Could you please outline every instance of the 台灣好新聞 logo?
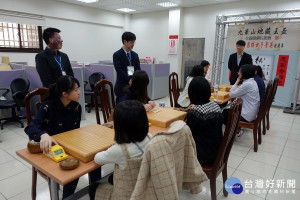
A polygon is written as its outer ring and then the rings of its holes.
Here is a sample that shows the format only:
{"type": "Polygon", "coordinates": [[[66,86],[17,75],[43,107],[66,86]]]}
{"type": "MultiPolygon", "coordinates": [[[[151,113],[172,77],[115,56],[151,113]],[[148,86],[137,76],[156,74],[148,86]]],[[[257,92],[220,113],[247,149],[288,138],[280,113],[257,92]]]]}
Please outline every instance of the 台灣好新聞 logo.
{"type": "Polygon", "coordinates": [[[228,193],[233,194],[238,194],[242,193],[243,189],[243,187],[240,180],[238,178],[234,177],[231,177],[227,179],[225,183],[225,188],[228,193]]]}

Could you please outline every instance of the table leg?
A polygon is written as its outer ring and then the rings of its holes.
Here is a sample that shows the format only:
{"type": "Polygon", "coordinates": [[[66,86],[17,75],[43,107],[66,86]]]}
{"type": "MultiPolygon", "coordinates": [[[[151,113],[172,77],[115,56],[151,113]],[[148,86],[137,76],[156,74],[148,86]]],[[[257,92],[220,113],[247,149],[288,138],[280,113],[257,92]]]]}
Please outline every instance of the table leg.
{"type": "Polygon", "coordinates": [[[50,184],[51,190],[50,189],[51,200],[59,200],[59,184],[55,182],[55,181],[50,178],[48,178],[50,184]]]}

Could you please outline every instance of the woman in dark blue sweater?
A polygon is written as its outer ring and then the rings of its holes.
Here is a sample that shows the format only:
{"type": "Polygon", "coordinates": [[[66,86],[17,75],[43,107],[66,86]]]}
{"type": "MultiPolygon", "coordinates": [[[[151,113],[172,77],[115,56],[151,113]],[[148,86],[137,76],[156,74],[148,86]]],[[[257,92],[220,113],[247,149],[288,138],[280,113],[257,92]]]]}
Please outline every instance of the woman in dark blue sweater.
{"type": "Polygon", "coordinates": [[[256,67],[255,65],[255,74],[254,79],[256,82],[258,86],[260,98],[260,104],[262,104],[265,94],[266,90],[265,84],[263,78],[264,80],[264,76],[261,66],[257,65],[256,67]]]}
{"type": "Polygon", "coordinates": [[[127,89],[121,97],[119,103],[126,100],[137,100],[144,104],[146,111],[149,111],[154,108],[155,104],[155,102],[150,100],[149,96],[148,98],[147,87],[149,83],[149,78],[146,72],[142,70],[138,70],[136,71],[135,71],[132,77],[132,82],[129,88],[130,89],[127,89]]]}
{"type": "MultiPolygon", "coordinates": [[[[79,89],[80,85],[77,79],[71,76],[61,76],[56,82],[56,84],[51,85],[49,89],[49,97],[45,101],[40,104],[38,111],[35,117],[31,122],[25,129],[26,134],[28,135],[30,139],[40,143],[41,150],[48,152],[51,148],[52,144],[58,144],[51,136],[75,129],[80,127],[81,115],[82,110],[80,105],[78,101],[80,97],[80,93],[79,89]]],[[[74,193],[79,179],[77,179],[63,186],[63,199],[74,193]]],[[[90,173],[91,180],[93,182],[101,178],[101,168],[99,168],[90,173]]],[[[52,162],[50,158],[48,162],[52,162]]]]}

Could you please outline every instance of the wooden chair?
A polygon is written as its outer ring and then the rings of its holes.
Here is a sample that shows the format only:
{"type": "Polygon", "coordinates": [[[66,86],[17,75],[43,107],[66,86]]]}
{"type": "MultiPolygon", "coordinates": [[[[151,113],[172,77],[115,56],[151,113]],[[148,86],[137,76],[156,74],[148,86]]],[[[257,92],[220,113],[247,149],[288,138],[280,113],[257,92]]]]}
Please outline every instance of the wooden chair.
{"type": "Polygon", "coordinates": [[[177,102],[178,99],[180,95],[180,91],[178,81],[178,77],[177,73],[173,72],[169,75],[169,89],[170,103],[171,107],[175,107],[179,108],[180,106],[177,102]]]}
{"type": "Polygon", "coordinates": [[[272,87],[271,98],[272,99],[269,105],[268,104],[266,115],[264,117],[264,122],[266,119],[267,123],[267,129],[268,131],[270,127],[269,114],[271,106],[276,94],[279,80],[279,76],[276,76],[273,81],[272,87]]]}
{"type": "MultiPolygon", "coordinates": [[[[41,100],[35,103],[36,107],[37,110],[40,104],[40,103],[44,101],[46,95],[48,95],[49,91],[49,89],[47,88],[38,88],[33,91],[28,93],[25,98],[25,102],[26,114],[27,125],[29,125],[32,120],[31,113],[30,105],[30,101],[32,98],[33,97],[39,95],[41,100]]],[[[35,200],[36,198],[36,193],[37,175],[37,171],[48,183],[50,193],[51,195],[51,189],[50,184],[48,181],[48,177],[41,172],[36,169],[37,168],[32,167],[32,189],[31,193],[32,197],[32,200],[35,200]]],[[[52,200],[52,197],[51,198],[52,200]]]]}
{"type": "Polygon", "coordinates": [[[238,97],[238,98],[235,99],[230,108],[227,122],[222,141],[216,158],[213,164],[211,165],[202,165],[202,168],[205,173],[210,180],[211,196],[211,200],[215,200],[217,199],[216,188],[216,179],[221,172],[222,172],[223,180],[223,193],[226,198],[228,194],[228,193],[225,189],[225,183],[227,179],[227,164],[231,149],[238,129],[238,125],[240,120],[242,107],[242,99],[238,97]]]}
{"type": "Polygon", "coordinates": [[[98,97],[100,94],[100,100],[102,112],[103,113],[104,123],[107,123],[112,112],[116,105],[115,104],[113,89],[113,86],[111,82],[107,80],[103,79],[95,84],[94,89],[94,108],[95,106],[97,124],[101,124],[100,120],[98,104],[98,97]],[[110,86],[110,96],[108,89],[110,86]],[[111,102],[110,100],[111,98],[111,102]]]}
{"type": "Polygon", "coordinates": [[[268,87],[267,85],[265,96],[264,98],[268,98],[268,99],[265,112],[262,120],[263,126],[262,125],[263,129],[263,135],[267,134],[266,133],[266,121],[265,119],[268,111],[268,107],[272,104],[272,99],[271,95],[272,95],[273,84],[271,80],[268,83],[268,87]],[[267,94],[270,96],[266,96],[267,94]]]}
{"type": "Polygon", "coordinates": [[[272,87],[271,83],[268,83],[268,85],[266,91],[265,97],[259,109],[257,116],[255,120],[251,122],[240,121],[239,123],[239,127],[248,128],[253,130],[254,149],[254,152],[257,152],[258,146],[258,144],[261,144],[261,122],[267,110],[268,101],[270,100],[271,87],[272,87]]]}

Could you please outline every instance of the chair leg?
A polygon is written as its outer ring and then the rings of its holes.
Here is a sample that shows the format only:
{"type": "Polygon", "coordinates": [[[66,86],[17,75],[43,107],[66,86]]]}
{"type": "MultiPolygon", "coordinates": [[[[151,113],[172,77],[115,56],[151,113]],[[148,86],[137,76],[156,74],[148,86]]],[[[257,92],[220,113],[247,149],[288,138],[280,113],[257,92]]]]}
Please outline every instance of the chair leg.
{"type": "Polygon", "coordinates": [[[92,96],[91,94],[91,102],[89,106],[88,112],[89,114],[94,106],[93,94],[92,96]]]}
{"type": "Polygon", "coordinates": [[[16,122],[20,123],[22,129],[23,127],[24,129],[24,125],[23,123],[20,119],[16,114],[15,108],[11,108],[12,110],[12,117],[10,118],[6,118],[1,120],[6,120],[5,122],[1,123],[1,130],[3,130],[3,126],[8,123],[12,122],[16,122]]]}
{"type": "Polygon", "coordinates": [[[269,114],[269,110],[268,110],[266,115],[267,121],[267,130],[271,129],[270,128],[269,114]]]}
{"type": "Polygon", "coordinates": [[[227,179],[227,164],[226,164],[222,172],[223,182],[223,194],[226,198],[228,195],[228,193],[225,188],[225,183],[227,179]]]}
{"type": "Polygon", "coordinates": [[[210,182],[211,196],[211,200],[217,200],[216,191],[216,178],[212,178],[211,180],[210,178],[210,182]]]}
{"type": "Polygon", "coordinates": [[[258,147],[257,138],[257,127],[254,127],[253,132],[254,146],[254,152],[257,152],[258,147]]]}
{"type": "Polygon", "coordinates": [[[36,192],[37,178],[37,173],[34,167],[32,167],[32,191],[31,189],[32,200],[35,200],[36,198],[36,192]]]}
{"type": "Polygon", "coordinates": [[[47,180],[48,184],[49,191],[50,195],[50,199],[52,200],[53,199],[51,189],[51,184],[49,180],[47,180]]]}
{"type": "Polygon", "coordinates": [[[265,116],[267,115],[263,116],[263,135],[266,135],[266,117],[265,116]]]}
{"type": "Polygon", "coordinates": [[[262,136],[261,131],[261,122],[259,122],[258,129],[258,144],[261,144],[261,139],[262,141],[261,134],[262,136]]]}

